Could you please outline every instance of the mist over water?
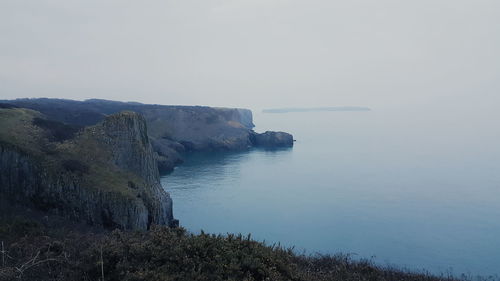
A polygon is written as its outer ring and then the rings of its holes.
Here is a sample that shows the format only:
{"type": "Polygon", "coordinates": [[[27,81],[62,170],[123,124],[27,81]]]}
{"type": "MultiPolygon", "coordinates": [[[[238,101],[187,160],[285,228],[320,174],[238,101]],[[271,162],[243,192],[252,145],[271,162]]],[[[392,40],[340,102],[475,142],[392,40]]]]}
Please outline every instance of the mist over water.
{"type": "Polygon", "coordinates": [[[494,103],[439,104],[428,106],[374,108],[368,112],[319,112],[276,114],[263,114],[254,109],[256,131],[271,129],[292,132],[297,141],[293,149],[270,151],[255,149],[240,153],[210,153],[189,155],[184,163],[161,181],[174,200],[174,214],[187,229],[196,232],[201,229],[213,233],[239,232],[252,234],[254,238],[296,247],[298,251],[329,253],[344,252],[362,258],[373,258],[377,263],[395,265],[417,270],[427,269],[434,273],[452,272],[487,275],[500,273],[500,173],[500,131],[496,123],[498,116],[494,103]]]}
{"type": "Polygon", "coordinates": [[[489,274],[500,273],[500,58],[500,1],[488,0],[353,1],[241,0],[140,1],[98,0],[74,1],[5,1],[0,2],[0,99],[43,97],[79,99],[96,98],[159,104],[197,105],[253,108],[258,131],[279,130],[293,133],[297,141],[293,149],[269,151],[255,149],[240,153],[193,154],[171,174],[161,179],[173,198],[175,215],[185,227],[192,231],[253,233],[254,238],[296,246],[297,250],[356,253],[356,257],[376,257],[375,261],[440,273],[452,268],[455,273],[489,274]],[[294,107],[367,106],[373,109],[368,112],[319,112],[276,114],[261,114],[263,108],[294,107]]]}

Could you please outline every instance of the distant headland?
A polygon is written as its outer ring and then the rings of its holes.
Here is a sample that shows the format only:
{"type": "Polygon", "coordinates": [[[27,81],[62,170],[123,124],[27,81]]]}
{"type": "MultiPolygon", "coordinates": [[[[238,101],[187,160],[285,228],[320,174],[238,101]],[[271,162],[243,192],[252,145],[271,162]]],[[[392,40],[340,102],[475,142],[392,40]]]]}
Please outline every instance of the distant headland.
{"type": "Polygon", "coordinates": [[[323,107],[301,108],[283,108],[265,109],[261,111],[264,113],[282,113],[303,112],[312,112],[333,111],[371,111],[371,109],[367,107],[349,106],[339,106],[337,107],[323,107]]]}

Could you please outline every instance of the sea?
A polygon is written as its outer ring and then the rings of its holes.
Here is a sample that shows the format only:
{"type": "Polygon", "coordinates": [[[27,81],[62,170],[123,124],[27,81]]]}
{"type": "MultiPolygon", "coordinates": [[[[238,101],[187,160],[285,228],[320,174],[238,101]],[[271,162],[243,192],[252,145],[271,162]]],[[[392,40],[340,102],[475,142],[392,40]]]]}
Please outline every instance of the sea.
{"type": "Polygon", "coordinates": [[[174,203],[174,215],[187,230],[194,232],[251,234],[252,239],[293,248],[298,254],[346,254],[355,259],[367,259],[379,265],[435,274],[478,276],[500,276],[500,136],[499,115],[495,106],[486,103],[478,105],[387,106],[373,107],[368,111],[262,113],[262,109],[253,109],[256,131],[276,130],[292,133],[296,141],[293,148],[272,150],[252,149],[242,152],[193,153],[186,155],[185,162],[168,175],[162,177],[162,185],[170,193],[174,203]]]}

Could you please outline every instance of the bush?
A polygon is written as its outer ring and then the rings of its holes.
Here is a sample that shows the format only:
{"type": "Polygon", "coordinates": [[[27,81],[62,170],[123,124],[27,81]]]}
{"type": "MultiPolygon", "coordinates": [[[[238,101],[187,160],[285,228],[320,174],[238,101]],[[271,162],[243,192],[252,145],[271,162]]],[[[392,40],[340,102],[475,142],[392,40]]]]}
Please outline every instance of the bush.
{"type": "Polygon", "coordinates": [[[67,159],[69,160],[64,160],[62,163],[63,168],[67,171],[75,173],[84,174],[88,174],[89,172],[89,166],[86,164],[78,160],[72,159],[67,159]]]}
{"type": "Polygon", "coordinates": [[[0,268],[0,280],[35,280],[39,281],[78,280],[102,280],[102,275],[106,281],[122,281],[213,280],[297,280],[343,280],[372,281],[397,280],[418,281],[458,280],[448,276],[437,277],[375,266],[368,261],[353,261],[347,256],[338,255],[334,256],[322,255],[312,256],[296,255],[289,249],[271,246],[252,240],[250,236],[235,235],[231,234],[226,235],[192,234],[181,228],[170,229],[163,227],[158,227],[146,232],[129,232],[116,230],[110,233],[99,234],[66,232],[55,235],[46,229],[28,236],[23,230],[23,236],[6,246],[9,257],[6,265],[0,268]]]}
{"type": "MultiPolygon", "coordinates": [[[[171,229],[159,227],[148,232],[142,233],[131,233],[116,231],[102,241],[106,280],[122,280],[126,281],[139,280],[269,280],[299,280],[294,277],[294,268],[291,262],[293,255],[291,251],[278,248],[268,247],[241,235],[230,235],[226,236],[202,234],[198,235],[189,234],[182,228],[171,229]]],[[[86,265],[100,258],[100,246],[91,249],[86,265]]],[[[91,276],[99,276],[99,269],[91,266],[88,270],[91,276]]]]}
{"type": "Polygon", "coordinates": [[[37,126],[46,130],[47,132],[47,136],[50,141],[62,142],[69,139],[72,139],[75,135],[82,127],[73,125],[67,125],[63,123],[55,121],[39,118],[37,117],[33,119],[33,124],[37,126]]]}

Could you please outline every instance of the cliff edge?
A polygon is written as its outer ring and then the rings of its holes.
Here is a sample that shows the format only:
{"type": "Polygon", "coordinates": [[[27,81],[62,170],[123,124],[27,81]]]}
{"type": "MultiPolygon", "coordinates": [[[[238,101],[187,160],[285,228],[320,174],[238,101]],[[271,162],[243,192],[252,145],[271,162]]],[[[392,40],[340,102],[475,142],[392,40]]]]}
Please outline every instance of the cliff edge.
{"type": "Polygon", "coordinates": [[[155,224],[164,225],[173,225],[177,223],[172,214],[172,201],[168,193],[164,191],[160,184],[157,163],[148,135],[145,119],[135,112],[124,112],[108,116],[95,125],[86,127],[65,124],[46,119],[45,115],[37,111],[21,108],[0,108],[0,197],[14,204],[25,206],[90,224],[113,228],[144,230],[155,224]]]}
{"type": "Polygon", "coordinates": [[[293,146],[293,135],[281,132],[268,132],[260,134],[253,131],[254,126],[251,110],[238,108],[227,108],[200,106],[181,106],[146,104],[131,102],[122,102],[94,99],[82,101],[40,98],[42,99],[22,99],[2,101],[17,106],[37,110],[49,118],[67,124],[79,126],[86,126],[93,125],[105,119],[108,115],[123,111],[131,111],[139,113],[144,116],[148,127],[148,131],[160,172],[164,173],[171,171],[174,167],[182,162],[182,154],[187,151],[239,151],[254,147],[268,147],[272,148],[293,146]]]}

